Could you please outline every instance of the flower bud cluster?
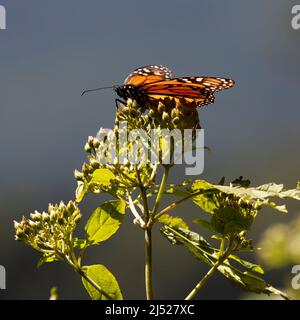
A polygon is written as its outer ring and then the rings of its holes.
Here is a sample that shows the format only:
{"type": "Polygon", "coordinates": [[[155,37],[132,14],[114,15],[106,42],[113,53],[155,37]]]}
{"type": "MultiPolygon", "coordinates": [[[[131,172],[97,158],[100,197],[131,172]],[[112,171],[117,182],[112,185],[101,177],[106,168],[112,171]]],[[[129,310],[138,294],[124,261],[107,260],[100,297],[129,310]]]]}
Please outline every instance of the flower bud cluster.
{"type": "Polygon", "coordinates": [[[41,212],[36,211],[30,214],[30,219],[23,217],[20,222],[14,221],[14,225],[16,234],[16,240],[21,241],[39,251],[49,254],[68,253],[71,249],[71,241],[74,231],[82,216],[78,207],[72,200],[66,205],[62,202],[55,205],[49,204],[48,212],[41,212]]]}

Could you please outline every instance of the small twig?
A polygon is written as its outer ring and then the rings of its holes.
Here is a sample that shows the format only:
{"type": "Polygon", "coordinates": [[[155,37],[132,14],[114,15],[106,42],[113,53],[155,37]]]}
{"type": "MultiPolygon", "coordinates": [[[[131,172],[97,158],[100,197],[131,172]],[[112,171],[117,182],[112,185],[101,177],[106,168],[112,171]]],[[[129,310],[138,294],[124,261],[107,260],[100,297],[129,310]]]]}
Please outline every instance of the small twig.
{"type": "Polygon", "coordinates": [[[119,173],[126,179],[130,181],[133,185],[136,185],[136,181],[127,175],[119,168],[115,167],[115,168],[117,171],[119,173]]]}
{"type": "Polygon", "coordinates": [[[162,210],[158,213],[148,222],[147,227],[153,225],[154,222],[158,220],[161,216],[176,208],[179,205],[189,199],[199,195],[202,194],[203,194],[204,191],[202,190],[197,192],[196,192],[185,197],[175,202],[174,202],[162,210]]]}
{"type": "Polygon", "coordinates": [[[144,186],[141,178],[140,173],[138,169],[136,169],[137,176],[139,184],[139,187],[141,191],[142,200],[143,202],[144,212],[147,222],[149,219],[149,212],[147,196],[146,188],[144,186]]]}
{"type": "Polygon", "coordinates": [[[99,286],[95,281],[88,276],[86,274],[83,270],[81,266],[77,263],[77,258],[76,260],[75,255],[73,259],[73,254],[71,255],[72,257],[71,258],[68,256],[63,254],[56,250],[57,255],[63,260],[67,262],[73,269],[89,283],[100,293],[105,296],[108,300],[116,300],[112,297],[99,286]]]}
{"type": "Polygon", "coordinates": [[[149,185],[154,179],[157,172],[158,166],[157,162],[154,166],[154,167],[150,176],[149,181],[147,185],[149,185]]]}
{"type": "Polygon", "coordinates": [[[159,207],[160,201],[164,192],[165,187],[167,182],[168,177],[170,168],[170,166],[165,166],[165,169],[160,186],[156,199],[152,212],[153,216],[154,215],[156,214],[159,207]]]}
{"type": "Polygon", "coordinates": [[[142,181],[138,168],[136,168],[137,177],[139,182],[139,187],[141,191],[141,195],[143,203],[143,208],[146,221],[143,226],[145,230],[145,235],[144,233],[145,241],[145,282],[146,296],[147,300],[153,300],[153,290],[152,267],[152,232],[151,227],[147,229],[146,225],[150,219],[150,214],[148,205],[147,192],[145,187],[142,181]]]}
{"type": "Polygon", "coordinates": [[[141,227],[144,228],[145,228],[146,223],[144,221],[141,217],[137,210],[136,209],[133,201],[131,196],[128,193],[127,195],[129,203],[129,206],[135,218],[138,222],[141,227]]]}

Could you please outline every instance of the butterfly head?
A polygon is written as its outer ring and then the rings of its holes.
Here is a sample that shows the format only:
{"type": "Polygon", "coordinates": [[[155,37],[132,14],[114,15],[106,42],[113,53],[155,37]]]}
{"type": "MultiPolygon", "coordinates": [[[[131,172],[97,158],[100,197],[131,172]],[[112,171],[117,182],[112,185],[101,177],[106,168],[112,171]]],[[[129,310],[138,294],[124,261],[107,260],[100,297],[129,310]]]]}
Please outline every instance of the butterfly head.
{"type": "Polygon", "coordinates": [[[114,86],[113,89],[117,94],[119,97],[126,100],[129,96],[128,95],[128,89],[127,91],[126,86],[114,86]]]}
{"type": "Polygon", "coordinates": [[[113,88],[119,97],[125,100],[130,99],[136,100],[140,100],[143,96],[143,92],[136,87],[137,86],[129,85],[123,85],[121,86],[114,86],[113,88]]]}

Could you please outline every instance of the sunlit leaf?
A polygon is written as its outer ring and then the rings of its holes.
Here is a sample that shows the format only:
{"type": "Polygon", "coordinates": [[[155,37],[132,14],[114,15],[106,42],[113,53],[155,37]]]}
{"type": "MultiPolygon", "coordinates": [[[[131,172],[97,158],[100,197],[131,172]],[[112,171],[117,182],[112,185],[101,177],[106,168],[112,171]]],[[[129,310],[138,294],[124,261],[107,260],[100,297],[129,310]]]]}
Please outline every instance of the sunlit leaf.
{"type": "Polygon", "coordinates": [[[269,199],[272,198],[289,198],[297,200],[300,200],[300,190],[298,189],[285,190],[283,186],[284,185],[272,183],[262,185],[255,188],[251,187],[246,187],[234,184],[228,186],[211,184],[201,180],[196,180],[193,184],[192,189],[194,193],[203,191],[203,193],[193,198],[194,202],[207,212],[212,213],[221,205],[218,200],[221,195],[232,195],[243,202],[251,205],[254,207],[259,208],[262,206],[269,206],[281,212],[287,212],[285,205],[278,205],[269,199]]]}
{"type": "Polygon", "coordinates": [[[124,201],[120,200],[112,200],[104,203],[94,211],[87,223],[85,228],[87,241],[93,244],[96,244],[106,240],[112,236],[119,228],[123,220],[125,212],[126,205],[124,201]]]}
{"type": "Polygon", "coordinates": [[[111,184],[111,180],[115,179],[115,176],[110,170],[101,168],[102,169],[98,169],[93,172],[93,176],[90,182],[90,184],[98,184],[101,186],[108,186],[111,184]]]}
{"type": "Polygon", "coordinates": [[[192,187],[192,191],[196,192],[202,189],[203,193],[196,196],[192,198],[193,202],[197,205],[203,210],[209,213],[214,213],[214,211],[220,206],[219,201],[216,194],[216,190],[213,185],[203,180],[197,180],[193,183],[192,187]]]}
{"type": "MultiPolygon", "coordinates": [[[[98,265],[84,266],[83,270],[87,276],[91,279],[106,293],[115,300],[122,300],[123,298],[118,283],[116,279],[110,271],[103,265],[98,265]]],[[[86,279],[82,278],[82,281],[85,288],[90,296],[92,300],[107,300],[107,297],[100,292],[90,283],[86,279]]]]}
{"type": "Polygon", "coordinates": [[[83,239],[75,238],[73,240],[73,247],[76,249],[84,249],[87,245],[87,240],[83,239]]]}
{"type": "Polygon", "coordinates": [[[169,185],[164,192],[166,194],[174,196],[178,196],[183,197],[187,196],[191,194],[191,192],[186,190],[185,186],[179,185],[169,185]]]}
{"type": "Polygon", "coordinates": [[[45,264],[46,263],[50,263],[58,260],[57,259],[57,258],[55,254],[51,254],[49,255],[45,255],[41,258],[40,259],[38,262],[37,266],[38,268],[45,264]]]}
{"type": "Polygon", "coordinates": [[[171,227],[178,228],[189,229],[187,222],[185,222],[182,218],[178,217],[173,217],[169,215],[165,214],[159,218],[159,222],[160,222],[171,227]]]}
{"type": "Polygon", "coordinates": [[[234,260],[240,264],[244,267],[251,270],[252,271],[262,274],[264,274],[264,271],[262,267],[256,264],[254,264],[250,262],[244,260],[239,257],[238,257],[234,255],[230,255],[229,258],[230,259],[234,260]]]}

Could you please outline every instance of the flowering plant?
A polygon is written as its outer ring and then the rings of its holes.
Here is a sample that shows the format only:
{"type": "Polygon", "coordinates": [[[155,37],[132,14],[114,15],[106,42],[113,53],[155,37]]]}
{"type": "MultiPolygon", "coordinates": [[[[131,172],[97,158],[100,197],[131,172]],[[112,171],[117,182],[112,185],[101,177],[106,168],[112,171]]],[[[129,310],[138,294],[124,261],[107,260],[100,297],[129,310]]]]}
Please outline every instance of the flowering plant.
{"type": "Polygon", "coordinates": [[[129,99],[125,105],[121,105],[117,111],[115,125],[112,131],[101,129],[96,137],[89,137],[85,147],[88,161],[83,164],[81,171],[75,170],[75,177],[77,181],[76,199],[66,204],[49,205],[48,212],[30,214],[30,219],[24,217],[20,222],[15,222],[16,239],[25,243],[42,254],[39,265],[59,260],[67,263],[81,276],[83,284],[91,298],[97,300],[114,300],[123,299],[121,290],[115,277],[104,265],[82,265],[85,251],[90,247],[99,244],[114,235],[121,226],[125,213],[131,212],[134,224],[143,231],[145,244],[145,287],[146,297],[149,301],[154,298],[152,282],[152,227],[159,222],[161,233],[171,244],[184,246],[199,262],[207,264],[210,269],[183,298],[187,300],[193,299],[214,273],[218,272],[232,283],[248,291],[257,293],[276,294],[288,300],[287,295],[264,281],[260,276],[265,272],[261,266],[245,260],[239,256],[239,252],[254,252],[255,246],[247,235],[260,211],[267,206],[281,212],[287,212],[285,205],[278,205],[274,199],[285,199],[289,198],[300,200],[300,188],[287,190],[280,184],[270,183],[255,187],[250,187],[250,181],[241,177],[226,185],[224,177],[216,184],[197,179],[183,180],[182,184],[169,184],[168,179],[171,171],[176,165],[179,147],[185,139],[184,133],[188,132],[191,142],[187,153],[199,149],[195,144],[200,127],[197,109],[182,102],[175,105],[170,101],[165,101],[154,108],[150,106],[138,106],[136,102],[129,99]],[[113,199],[105,202],[92,213],[85,227],[85,238],[79,238],[75,236],[82,215],[79,208],[79,204],[87,194],[98,194],[108,193],[113,199]],[[181,217],[173,217],[171,211],[187,201],[192,201],[199,212],[199,218],[194,221],[196,226],[210,231],[214,244],[210,243],[181,217]],[[153,140],[152,130],[156,130],[161,134],[156,140],[159,147],[155,151],[151,145],[155,161],[151,161],[147,155],[148,146],[153,140]],[[119,143],[124,135],[135,129],[143,129],[141,135],[133,135],[123,143],[119,143]],[[166,194],[176,197],[175,201],[162,208],[161,201],[166,194]],[[167,130],[174,132],[171,138],[166,135],[167,130]],[[160,169],[164,170],[161,178],[159,174],[160,169]]]}

